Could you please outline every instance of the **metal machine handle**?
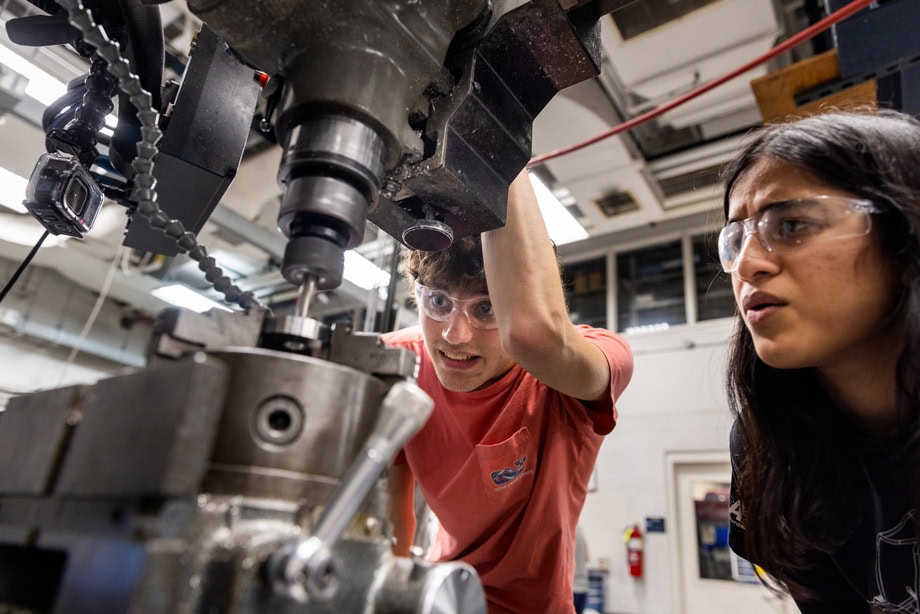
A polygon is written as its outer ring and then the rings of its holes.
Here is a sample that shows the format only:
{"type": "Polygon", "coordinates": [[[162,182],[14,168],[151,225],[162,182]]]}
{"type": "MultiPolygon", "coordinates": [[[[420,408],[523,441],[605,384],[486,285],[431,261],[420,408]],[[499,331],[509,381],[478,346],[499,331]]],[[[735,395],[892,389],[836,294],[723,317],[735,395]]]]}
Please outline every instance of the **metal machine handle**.
{"type": "Polygon", "coordinates": [[[382,472],[401,448],[426,422],[433,408],[433,400],[414,383],[399,382],[393,385],[381,404],[381,412],[373,432],[327,502],[311,532],[307,537],[283,544],[268,560],[268,572],[275,592],[301,602],[331,599],[337,589],[337,571],[331,548],[345,530],[382,472]]]}

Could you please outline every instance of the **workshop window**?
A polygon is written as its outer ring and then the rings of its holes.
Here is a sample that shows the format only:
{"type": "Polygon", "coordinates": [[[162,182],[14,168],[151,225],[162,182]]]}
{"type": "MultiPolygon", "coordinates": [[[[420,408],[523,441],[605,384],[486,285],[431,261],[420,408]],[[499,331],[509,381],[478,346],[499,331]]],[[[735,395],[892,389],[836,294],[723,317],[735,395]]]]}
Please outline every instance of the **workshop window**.
{"type": "Polygon", "coordinates": [[[596,327],[607,328],[607,297],[608,293],[607,274],[607,258],[604,256],[596,259],[564,265],[563,270],[563,278],[569,315],[574,324],[585,324],[596,327]]]}
{"type": "Polygon", "coordinates": [[[685,298],[683,264],[681,240],[616,254],[617,286],[617,323],[619,332],[635,332],[653,330],[687,322],[685,298]]]}
{"type": "Polygon", "coordinates": [[[701,321],[733,316],[735,310],[735,305],[730,278],[722,269],[719,263],[715,234],[706,234],[692,237],[693,266],[695,275],[695,290],[697,305],[697,319],[701,321]]]}

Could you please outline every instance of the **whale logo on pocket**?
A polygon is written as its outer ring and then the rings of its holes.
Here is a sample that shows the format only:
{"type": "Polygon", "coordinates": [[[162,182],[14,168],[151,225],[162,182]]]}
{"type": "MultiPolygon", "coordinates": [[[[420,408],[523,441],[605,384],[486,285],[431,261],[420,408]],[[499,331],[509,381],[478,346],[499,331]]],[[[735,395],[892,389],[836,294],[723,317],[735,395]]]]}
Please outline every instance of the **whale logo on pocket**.
{"type": "Polygon", "coordinates": [[[519,476],[524,471],[524,467],[527,457],[524,456],[513,462],[514,467],[506,467],[494,472],[490,474],[492,480],[495,485],[504,485],[510,482],[519,476]]]}

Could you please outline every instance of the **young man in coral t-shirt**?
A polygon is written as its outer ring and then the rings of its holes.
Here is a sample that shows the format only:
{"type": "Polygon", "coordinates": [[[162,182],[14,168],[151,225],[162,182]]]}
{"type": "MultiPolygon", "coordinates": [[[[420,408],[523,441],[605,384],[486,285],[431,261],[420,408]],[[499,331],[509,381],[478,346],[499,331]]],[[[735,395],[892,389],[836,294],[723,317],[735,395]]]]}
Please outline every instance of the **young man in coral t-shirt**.
{"type": "Polygon", "coordinates": [[[397,554],[408,555],[414,530],[413,497],[415,480],[440,524],[439,534],[428,556],[432,561],[462,560],[476,567],[485,588],[490,614],[573,613],[572,589],[575,528],[586,495],[587,485],[602,439],[616,424],[615,402],[632,376],[632,355],[624,339],[605,330],[573,325],[568,316],[556,256],[525,170],[510,187],[506,226],[457,242],[446,252],[408,252],[405,262],[419,308],[420,326],[383,335],[385,343],[414,350],[420,357],[419,384],[436,402],[431,418],[400,454],[389,474],[397,554]]]}

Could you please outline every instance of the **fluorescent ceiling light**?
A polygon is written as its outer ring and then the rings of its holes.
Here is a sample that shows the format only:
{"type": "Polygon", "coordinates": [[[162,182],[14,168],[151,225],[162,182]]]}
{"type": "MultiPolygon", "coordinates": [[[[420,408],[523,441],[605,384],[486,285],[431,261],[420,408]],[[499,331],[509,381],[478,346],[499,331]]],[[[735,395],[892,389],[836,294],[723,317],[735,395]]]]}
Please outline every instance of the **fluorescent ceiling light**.
{"type": "MultiPolygon", "coordinates": [[[[5,45],[0,44],[0,61],[3,65],[26,78],[28,82],[25,93],[47,106],[63,96],[67,90],[66,84],[36,66],[5,45]]],[[[112,132],[117,126],[118,120],[116,114],[112,113],[105,117],[105,125],[109,130],[104,129],[100,132],[111,136],[112,132]]]]}
{"type": "Polygon", "coordinates": [[[28,82],[25,93],[45,105],[49,105],[66,93],[66,84],[53,77],[4,45],[0,44],[0,62],[6,67],[27,78],[28,82]]]}
{"type": "Polygon", "coordinates": [[[26,188],[28,184],[28,180],[1,167],[0,168],[0,205],[8,209],[21,213],[28,213],[27,208],[21,203],[25,198],[26,188]]]}
{"type": "Polygon", "coordinates": [[[344,278],[356,285],[366,290],[372,290],[388,284],[390,277],[388,273],[378,267],[366,258],[353,250],[348,250],[344,252],[344,269],[343,274],[344,278]]]}
{"type": "Polygon", "coordinates": [[[181,284],[172,284],[174,285],[162,286],[151,291],[152,295],[174,305],[200,313],[207,311],[213,308],[217,308],[229,311],[233,310],[200,294],[181,284]]]}
{"type": "Polygon", "coordinates": [[[642,325],[627,327],[624,333],[627,334],[644,334],[669,330],[670,326],[668,323],[662,322],[663,323],[658,323],[642,325]]]}
{"type": "Polygon", "coordinates": [[[529,173],[529,177],[535,192],[540,210],[551,239],[557,246],[587,238],[588,233],[561,203],[547,186],[534,173],[529,173]]]}

